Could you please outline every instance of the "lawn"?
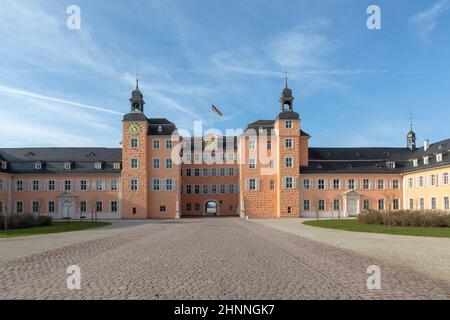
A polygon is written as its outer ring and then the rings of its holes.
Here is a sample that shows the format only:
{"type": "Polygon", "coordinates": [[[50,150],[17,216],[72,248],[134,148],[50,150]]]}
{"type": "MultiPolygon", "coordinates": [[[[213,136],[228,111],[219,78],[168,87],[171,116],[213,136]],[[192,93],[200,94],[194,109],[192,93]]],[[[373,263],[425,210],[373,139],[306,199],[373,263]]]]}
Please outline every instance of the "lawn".
{"type": "Polygon", "coordinates": [[[450,238],[450,228],[418,227],[390,227],[383,225],[371,225],[359,223],[356,219],[343,219],[341,220],[313,220],[304,222],[305,225],[324,228],[342,230],[344,231],[361,232],[378,233],[400,235],[419,236],[434,237],[446,237],[450,238]]]}
{"type": "Polygon", "coordinates": [[[76,221],[54,221],[51,226],[37,227],[32,228],[20,229],[9,230],[7,235],[4,230],[0,230],[0,238],[13,237],[30,236],[34,235],[47,234],[67,232],[85,230],[96,228],[103,227],[111,225],[111,223],[107,222],[76,221]]]}

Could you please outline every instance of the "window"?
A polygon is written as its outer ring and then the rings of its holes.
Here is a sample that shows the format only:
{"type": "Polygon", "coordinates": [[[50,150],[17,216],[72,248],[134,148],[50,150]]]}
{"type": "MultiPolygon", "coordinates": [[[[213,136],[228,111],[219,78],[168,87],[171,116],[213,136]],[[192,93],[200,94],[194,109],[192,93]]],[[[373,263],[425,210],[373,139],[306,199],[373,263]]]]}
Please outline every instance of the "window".
{"type": "Polygon", "coordinates": [[[195,185],[194,188],[194,193],[198,195],[199,193],[200,195],[200,186],[199,185],[195,185]]]}
{"type": "Polygon", "coordinates": [[[425,203],[424,198],[420,198],[419,201],[419,205],[421,210],[424,210],[425,208],[425,203]]]}
{"type": "Polygon", "coordinates": [[[166,149],[171,149],[173,148],[173,144],[172,140],[167,140],[166,139],[165,144],[166,149]]]}
{"type": "Polygon", "coordinates": [[[225,175],[226,177],[226,172],[225,168],[220,168],[220,176],[224,177],[225,175]]]}
{"type": "Polygon", "coordinates": [[[384,210],[384,199],[378,199],[378,210],[384,210]]]}
{"type": "Polygon", "coordinates": [[[166,164],[165,162],[166,169],[172,169],[173,167],[173,163],[171,158],[168,158],[165,160],[166,164]]]}
{"type": "Polygon", "coordinates": [[[235,192],[235,186],[232,184],[230,184],[228,190],[229,188],[228,193],[230,194],[234,194],[235,192]]]}
{"type": "Polygon", "coordinates": [[[192,207],[191,203],[187,203],[187,207],[186,205],[187,211],[192,211],[192,207]]]}
{"type": "Polygon", "coordinates": [[[384,189],[384,180],[382,179],[378,179],[377,182],[377,189],[384,189]]]}
{"type": "Polygon", "coordinates": [[[292,213],[292,207],[288,207],[287,209],[287,213],[290,214],[292,213]]]}
{"type": "Polygon", "coordinates": [[[7,162],[6,161],[2,161],[1,164],[1,168],[4,170],[8,169],[7,168],[7,162]]]}
{"type": "Polygon", "coordinates": [[[340,189],[340,180],[338,179],[333,179],[333,189],[336,190],[340,189]]]}
{"type": "Polygon", "coordinates": [[[429,163],[429,158],[430,157],[426,156],[423,158],[424,164],[424,165],[428,165],[429,163]]]}
{"type": "Polygon", "coordinates": [[[16,213],[23,213],[23,203],[22,201],[18,201],[17,203],[16,201],[16,213]]]}
{"type": "Polygon", "coordinates": [[[285,147],[291,149],[289,148],[293,148],[293,142],[291,138],[287,138],[286,140],[285,138],[285,147]]]}
{"type": "Polygon", "coordinates": [[[393,161],[387,161],[386,164],[389,169],[395,169],[396,167],[396,163],[393,161]]]}
{"type": "Polygon", "coordinates": [[[433,197],[431,199],[431,208],[432,210],[436,210],[437,206],[436,208],[436,199],[437,198],[433,197]]]}
{"type": "Polygon", "coordinates": [[[400,208],[399,203],[399,199],[393,199],[393,210],[399,210],[400,208]]]}
{"type": "Polygon", "coordinates": [[[192,192],[192,186],[190,185],[186,185],[186,194],[191,194],[192,192]]]}
{"type": "Polygon", "coordinates": [[[36,162],[35,165],[35,170],[42,170],[42,162],[36,162]]]}
{"type": "Polygon", "coordinates": [[[413,162],[413,166],[416,167],[418,166],[418,159],[414,159],[413,162]]]}
{"type": "Polygon", "coordinates": [[[367,190],[370,189],[370,183],[369,179],[363,179],[363,189],[367,190]]]}
{"type": "Polygon", "coordinates": [[[303,203],[303,210],[306,211],[310,211],[310,200],[304,200],[303,203]]]}
{"type": "Polygon", "coordinates": [[[325,211],[325,200],[321,199],[318,202],[318,210],[321,211],[325,211]]]}
{"type": "Polygon", "coordinates": [[[191,169],[186,169],[186,171],[185,172],[187,177],[191,177],[191,169]]]}
{"type": "Polygon", "coordinates": [[[173,191],[174,189],[174,179],[169,179],[171,178],[167,179],[166,180],[166,191],[173,191]]]}
{"type": "Polygon", "coordinates": [[[159,131],[157,132],[162,132],[163,130],[161,125],[159,125],[157,130],[159,131]]]}
{"type": "Polygon", "coordinates": [[[414,178],[409,178],[408,181],[409,181],[408,184],[410,189],[414,188],[414,178]]]}
{"type": "Polygon", "coordinates": [[[436,162],[442,162],[443,160],[443,155],[441,154],[437,154],[436,157],[436,162]]]}
{"type": "Polygon", "coordinates": [[[104,191],[104,181],[100,180],[95,180],[95,191],[104,191]]]}
{"type": "Polygon", "coordinates": [[[221,194],[225,194],[226,192],[226,186],[223,184],[221,184],[220,187],[220,192],[221,194]]]}
{"type": "Polygon", "coordinates": [[[110,183],[110,190],[113,191],[118,191],[118,181],[116,180],[111,180],[110,183]]]}
{"type": "Polygon", "coordinates": [[[54,213],[55,211],[55,202],[53,201],[49,201],[48,204],[48,213],[54,213]]]}
{"type": "Polygon", "coordinates": [[[87,191],[87,181],[85,180],[81,180],[80,183],[80,190],[83,191],[87,191]]]}
{"type": "Polygon", "coordinates": [[[304,179],[303,182],[303,186],[304,190],[310,190],[311,186],[310,183],[310,179],[304,179]]]}
{"type": "Polygon", "coordinates": [[[16,191],[21,191],[25,190],[23,188],[23,181],[19,180],[20,181],[16,181],[16,191]]]}
{"type": "Polygon", "coordinates": [[[256,149],[256,140],[249,140],[249,149],[256,149]]]}
{"type": "Polygon", "coordinates": [[[392,189],[399,189],[399,180],[397,179],[393,179],[392,184],[392,189]]]}
{"type": "Polygon", "coordinates": [[[421,176],[419,178],[419,187],[424,187],[424,178],[425,177],[421,176]]]}
{"type": "Polygon", "coordinates": [[[95,205],[96,212],[103,212],[103,202],[101,201],[96,201],[96,207],[95,205]]]}
{"type": "Polygon", "coordinates": [[[292,129],[293,127],[293,122],[291,120],[287,120],[285,123],[285,128],[288,129],[292,129]]]}
{"type": "Polygon", "coordinates": [[[94,165],[94,168],[97,170],[101,170],[103,166],[103,163],[100,161],[96,161],[94,165]]]}
{"type": "Polygon", "coordinates": [[[161,184],[160,179],[153,179],[152,186],[152,190],[155,191],[160,191],[161,189],[161,184]]]}
{"type": "Polygon", "coordinates": [[[410,198],[409,201],[409,209],[412,210],[414,209],[414,199],[410,198]]]}
{"type": "Polygon", "coordinates": [[[131,160],[131,168],[133,169],[137,169],[138,167],[138,159],[134,158],[132,159],[131,160]]]}
{"type": "Polygon", "coordinates": [[[249,168],[252,169],[256,169],[256,160],[252,158],[250,158],[249,161],[249,168]]]}
{"type": "Polygon", "coordinates": [[[248,179],[248,190],[253,191],[257,190],[257,186],[256,179],[255,179],[251,178],[253,179],[248,179]]]}
{"type": "Polygon", "coordinates": [[[369,199],[364,199],[363,202],[363,207],[365,211],[370,210],[370,203],[369,199]]]}
{"type": "Polygon", "coordinates": [[[64,170],[71,170],[72,168],[72,163],[70,162],[65,162],[64,165],[64,170]]]}
{"type": "Polygon", "coordinates": [[[153,169],[160,169],[160,159],[158,158],[153,158],[153,169]]]}
{"type": "Polygon", "coordinates": [[[286,168],[292,168],[293,166],[293,159],[290,157],[286,157],[285,160],[285,164],[286,168]]]}
{"type": "Polygon", "coordinates": [[[445,172],[447,173],[444,173],[442,179],[442,183],[445,185],[449,184],[449,173],[445,172]]]}
{"type": "Polygon", "coordinates": [[[318,179],[317,184],[317,188],[320,190],[324,190],[325,188],[325,180],[323,179],[318,179]]]}
{"type": "Polygon", "coordinates": [[[199,203],[195,203],[195,211],[199,211],[200,209],[200,204],[199,203]]]}
{"type": "Polygon", "coordinates": [[[114,213],[118,212],[118,202],[116,201],[111,201],[110,206],[110,210],[113,214],[114,213]]]}
{"type": "Polygon", "coordinates": [[[32,204],[32,213],[39,213],[39,209],[40,205],[38,201],[33,201],[32,204]]]}
{"type": "Polygon", "coordinates": [[[295,189],[295,177],[284,177],[283,180],[283,188],[288,189],[295,189]]]}
{"type": "Polygon", "coordinates": [[[131,191],[137,191],[138,189],[138,180],[136,179],[131,179],[130,183],[130,187],[131,191]]]}
{"type": "Polygon", "coordinates": [[[217,192],[217,185],[211,185],[211,194],[216,194],[217,192]]]}
{"type": "Polygon", "coordinates": [[[33,181],[32,182],[32,191],[39,191],[40,189],[40,182],[36,180],[35,180],[33,181]]]}
{"type": "Polygon", "coordinates": [[[217,175],[217,171],[216,168],[212,168],[211,171],[211,176],[214,177],[217,175]]]}
{"type": "Polygon", "coordinates": [[[2,214],[4,210],[3,207],[4,209],[3,203],[4,202],[0,201],[0,214],[2,214]]]}
{"type": "Polygon", "coordinates": [[[267,144],[267,150],[271,150],[272,148],[271,149],[272,144],[271,146],[271,141],[268,141],[267,144]]]}
{"type": "Polygon", "coordinates": [[[0,191],[2,191],[4,187],[4,180],[2,179],[0,179],[0,191]]]}
{"type": "Polygon", "coordinates": [[[444,210],[450,210],[450,201],[449,197],[444,197],[443,206],[444,210]]]}
{"type": "Polygon", "coordinates": [[[138,148],[138,140],[134,138],[132,140],[131,138],[130,145],[131,143],[131,148],[135,149],[138,148]]]}
{"type": "Polygon", "coordinates": [[[275,181],[274,180],[270,180],[270,190],[274,190],[275,188],[275,181]]]}
{"type": "Polygon", "coordinates": [[[429,176],[430,187],[431,186],[436,186],[436,175],[433,174],[429,176]]]}
{"type": "Polygon", "coordinates": [[[162,205],[164,206],[160,206],[160,212],[166,212],[166,206],[162,205]]]}
{"type": "Polygon", "coordinates": [[[348,182],[348,189],[353,190],[355,189],[355,180],[353,179],[349,179],[348,182]]]}
{"type": "Polygon", "coordinates": [[[155,138],[152,143],[153,149],[159,149],[160,147],[160,140],[156,140],[155,138]]]}
{"type": "Polygon", "coordinates": [[[234,168],[229,168],[228,173],[229,176],[235,176],[235,172],[234,168]]]}
{"type": "Polygon", "coordinates": [[[340,200],[338,199],[334,199],[333,202],[333,210],[338,211],[340,210],[340,200]]]}
{"type": "Polygon", "coordinates": [[[64,183],[64,191],[71,191],[72,189],[72,184],[70,180],[65,180],[64,183]]]}
{"type": "Polygon", "coordinates": [[[80,201],[80,213],[86,213],[87,211],[87,202],[85,201],[80,201]]]}
{"type": "Polygon", "coordinates": [[[113,169],[116,170],[120,170],[121,168],[121,163],[119,162],[114,162],[113,165],[113,169]]]}
{"type": "Polygon", "coordinates": [[[208,168],[203,168],[202,172],[202,176],[207,177],[208,177],[208,168]]]}

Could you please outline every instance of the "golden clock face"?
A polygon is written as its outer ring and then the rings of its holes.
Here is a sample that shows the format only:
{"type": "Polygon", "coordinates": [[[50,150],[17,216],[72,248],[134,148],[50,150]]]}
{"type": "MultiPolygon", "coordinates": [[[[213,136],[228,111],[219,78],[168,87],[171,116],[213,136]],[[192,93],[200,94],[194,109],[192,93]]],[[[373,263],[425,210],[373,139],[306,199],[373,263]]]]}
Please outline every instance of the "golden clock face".
{"type": "Polygon", "coordinates": [[[140,134],[141,132],[141,128],[139,124],[135,123],[131,123],[128,128],[127,130],[128,134],[133,135],[131,136],[136,136],[140,134]]]}

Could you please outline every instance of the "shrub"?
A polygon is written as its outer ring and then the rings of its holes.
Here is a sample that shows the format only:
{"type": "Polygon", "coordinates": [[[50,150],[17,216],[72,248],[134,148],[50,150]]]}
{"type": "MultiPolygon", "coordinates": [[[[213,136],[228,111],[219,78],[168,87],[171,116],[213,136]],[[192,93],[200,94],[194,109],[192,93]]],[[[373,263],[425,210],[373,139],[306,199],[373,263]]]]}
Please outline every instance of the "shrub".
{"type": "Polygon", "coordinates": [[[389,225],[394,226],[401,226],[405,227],[409,226],[416,227],[450,227],[450,216],[448,212],[437,210],[401,210],[397,211],[388,212],[374,211],[368,211],[361,214],[358,217],[359,222],[366,224],[389,225]]]}
{"type": "MultiPolygon", "coordinates": [[[[52,217],[42,216],[37,217],[29,214],[23,215],[14,215],[8,216],[8,229],[20,229],[52,225],[53,221],[52,217]]],[[[0,230],[5,228],[5,215],[0,216],[0,230]]]]}

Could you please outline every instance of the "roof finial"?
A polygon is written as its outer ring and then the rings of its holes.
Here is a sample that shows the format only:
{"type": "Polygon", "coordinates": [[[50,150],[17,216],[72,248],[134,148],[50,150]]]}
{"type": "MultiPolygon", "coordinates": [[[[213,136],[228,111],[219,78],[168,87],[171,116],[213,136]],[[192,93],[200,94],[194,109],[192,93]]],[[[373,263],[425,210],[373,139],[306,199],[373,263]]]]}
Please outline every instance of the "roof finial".
{"type": "Polygon", "coordinates": [[[413,114],[414,113],[410,112],[409,121],[410,119],[410,131],[413,131],[413,114]]]}
{"type": "Polygon", "coordinates": [[[288,74],[286,70],[285,73],[285,88],[288,88],[288,74]]]}
{"type": "Polygon", "coordinates": [[[137,72],[136,74],[136,90],[140,89],[139,88],[139,77],[137,72]]]}

